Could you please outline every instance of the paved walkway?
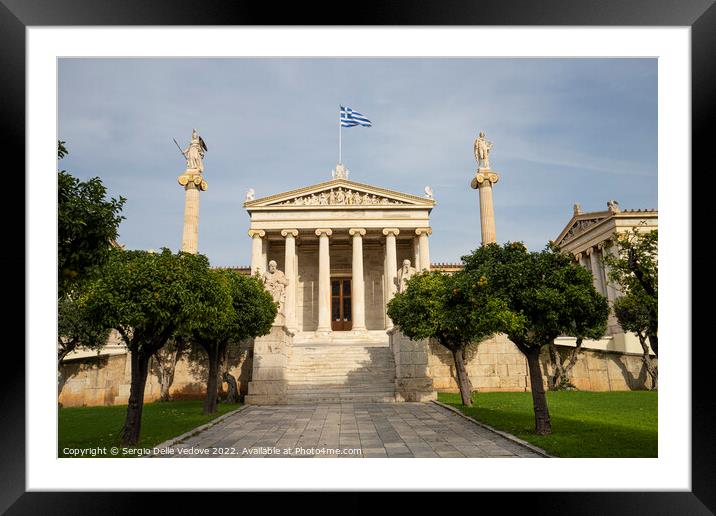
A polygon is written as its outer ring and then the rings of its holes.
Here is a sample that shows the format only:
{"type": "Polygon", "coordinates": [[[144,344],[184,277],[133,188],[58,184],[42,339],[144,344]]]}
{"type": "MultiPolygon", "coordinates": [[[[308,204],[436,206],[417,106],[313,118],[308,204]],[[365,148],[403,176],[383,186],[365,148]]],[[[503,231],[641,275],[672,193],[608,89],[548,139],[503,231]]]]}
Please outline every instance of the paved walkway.
{"type": "Polygon", "coordinates": [[[481,427],[434,403],[344,404],[328,405],[250,406],[192,437],[174,445],[172,457],[195,457],[200,456],[223,457],[503,457],[540,457],[537,453],[497,434],[481,427]]]}

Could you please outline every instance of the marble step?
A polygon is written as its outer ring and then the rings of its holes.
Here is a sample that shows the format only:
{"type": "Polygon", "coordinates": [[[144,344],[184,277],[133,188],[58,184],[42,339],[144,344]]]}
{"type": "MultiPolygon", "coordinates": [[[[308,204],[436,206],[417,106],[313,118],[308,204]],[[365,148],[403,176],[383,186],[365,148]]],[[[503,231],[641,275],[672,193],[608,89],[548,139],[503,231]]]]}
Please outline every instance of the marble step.
{"type": "Polygon", "coordinates": [[[329,404],[352,403],[395,403],[395,395],[369,395],[365,396],[355,394],[357,395],[335,396],[330,396],[322,397],[313,395],[302,397],[304,396],[287,396],[287,404],[329,404]]]}
{"type": "Polygon", "coordinates": [[[314,389],[317,390],[350,390],[363,389],[367,391],[372,390],[393,390],[395,386],[394,382],[368,383],[363,382],[349,383],[299,383],[289,382],[286,387],[290,390],[299,390],[306,391],[314,389]]]}

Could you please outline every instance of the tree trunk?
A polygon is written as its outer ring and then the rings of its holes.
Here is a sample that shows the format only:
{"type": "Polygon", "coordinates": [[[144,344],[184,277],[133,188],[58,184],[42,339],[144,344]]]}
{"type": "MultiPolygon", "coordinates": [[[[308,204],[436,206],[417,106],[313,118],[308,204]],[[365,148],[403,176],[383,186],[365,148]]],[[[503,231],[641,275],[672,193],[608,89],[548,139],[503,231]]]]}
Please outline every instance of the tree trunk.
{"type": "Polygon", "coordinates": [[[549,387],[551,390],[555,390],[559,389],[562,383],[563,376],[562,361],[558,349],[554,343],[549,343],[549,349],[553,370],[552,375],[548,377],[549,381],[549,387]]]}
{"type": "Polygon", "coordinates": [[[561,356],[554,342],[549,344],[549,350],[554,370],[552,375],[549,379],[549,387],[552,391],[564,388],[570,385],[569,374],[576,363],[582,346],[583,338],[577,338],[575,348],[573,348],[567,361],[563,363],[561,356]]]}
{"type": "Polygon", "coordinates": [[[656,335],[649,335],[648,337],[651,348],[655,355],[656,356],[658,357],[658,336],[656,335]]]}
{"type": "Polygon", "coordinates": [[[121,434],[122,440],[122,444],[129,445],[135,445],[139,442],[145,388],[149,367],[149,363],[150,355],[142,351],[130,352],[131,364],[131,384],[126,417],[124,425],[121,434]]]}
{"type": "Polygon", "coordinates": [[[649,351],[649,347],[646,342],[647,337],[640,333],[637,334],[643,351],[642,360],[646,369],[652,380],[652,385],[651,390],[658,390],[658,368],[654,363],[650,355],[649,351]]]}
{"type": "Polygon", "coordinates": [[[539,360],[540,351],[540,347],[528,348],[525,354],[527,359],[530,376],[530,381],[535,418],[535,432],[539,435],[546,435],[551,434],[551,424],[543,382],[542,376],[542,372],[539,360]]]}
{"type": "Polygon", "coordinates": [[[159,401],[166,402],[171,401],[170,393],[169,392],[170,388],[173,383],[173,371],[169,372],[160,367],[162,374],[160,380],[160,397],[159,401]]]}
{"type": "Polygon", "coordinates": [[[218,345],[215,344],[205,347],[208,357],[208,372],[206,396],[203,409],[205,414],[211,414],[217,411],[218,385],[219,351],[218,345]]]}
{"type": "Polygon", "coordinates": [[[457,381],[460,391],[462,403],[465,406],[472,407],[472,402],[471,396],[472,394],[472,387],[465,365],[463,352],[463,348],[452,351],[456,371],[457,381]]]}
{"type": "Polygon", "coordinates": [[[228,403],[238,403],[239,401],[238,385],[235,377],[227,372],[224,372],[222,377],[224,381],[228,384],[228,393],[225,402],[228,403]]]}

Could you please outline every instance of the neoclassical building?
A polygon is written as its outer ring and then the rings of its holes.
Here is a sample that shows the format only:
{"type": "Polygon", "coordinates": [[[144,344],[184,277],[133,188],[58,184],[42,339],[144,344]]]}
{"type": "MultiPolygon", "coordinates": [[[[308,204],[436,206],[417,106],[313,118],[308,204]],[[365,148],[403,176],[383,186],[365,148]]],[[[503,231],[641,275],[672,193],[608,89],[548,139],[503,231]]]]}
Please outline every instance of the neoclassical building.
{"type": "MultiPolygon", "coordinates": [[[[261,275],[282,308],[269,334],[241,344],[229,359],[229,371],[236,379],[247,404],[428,401],[440,391],[458,391],[451,354],[434,341],[409,341],[386,315],[386,305],[401,287],[401,267],[411,273],[431,269],[450,273],[462,269],[462,264],[430,264],[431,212],[437,206],[429,187],[420,196],[349,180],[344,166],[338,165],[328,181],[255,199],[251,189],[243,205],[249,217],[245,244],[251,246],[251,267],[239,267],[240,273],[261,275]]],[[[657,210],[623,210],[612,200],[605,211],[585,213],[576,204],[572,216],[554,242],[592,272],[596,289],[612,302],[620,295],[619,286],[609,282],[602,257],[614,249],[614,235],[631,228],[655,229],[659,223],[657,210]]],[[[59,400],[65,405],[127,404],[130,382],[130,357],[115,334],[100,353],[79,351],[63,361],[59,400]]],[[[611,316],[608,333],[602,339],[584,342],[582,354],[572,371],[572,383],[583,390],[621,390],[646,388],[649,380],[641,361],[641,348],[634,334],[625,334],[611,316]]],[[[467,369],[474,388],[479,391],[527,391],[530,387],[526,357],[503,335],[497,335],[472,347],[466,357],[467,369]]],[[[494,205],[499,215],[499,195],[493,206],[493,190],[500,177],[490,166],[486,158],[492,145],[481,135],[474,145],[478,167],[470,186],[476,190],[474,221],[481,223],[483,242],[496,242],[494,205]]],[[[199,195],[207,186],[201,172],[188,169],[178,180],[185,191],[185,211],[182,247],[190,251],[198,248],[199,195]]],[[[171,394],[176,399],[202,397],[206,383],[187,356],[177,363],[171,394]]],[[[144,397],[148,402],[159,397],[159,384],[155,375],[150,373],[144,397]]],[[[555,344],[566,349],[575,345],[574,337],[559,337],[555,344]]],[[[543,354],[543,373],[550,374],[549,355],[543,354]]]]}
{"type": "Polygon", "coordinates": [[[249,233],[252,251],[251,272],[263,274],[272,260],[283,271],[288,282],[285,291],[285,326],[298,335],[311,332],[325,338],[340,332],[362,333],[388,330],[393,326],[386,314],[386,305],[398,288],[397,271],[405,259],[419,271],[430,268],[429,237],[431,233],[430,214],[435,204],[434,199],[394,191],[348,180],[343,169],[339,164],[332,180],[303,188],[247,201],[243,203],[250,217],[249,233]]]}
{"type": "MultiPolygon", "coordinates": [[[[650,231],[658,228],[658,211],[653,209],[632,209],[622,210],[617,201],[608,201],[606,210],[584,213],[579,204],[574,204],[572,217],[556,238],[555,242],[561,250],[572,254],[577,262],[592,273],[595,289],[607,298],[610,304],[621,295],[620,286],[613,283],[609,278],[609,271],[604,259],[606,255],[616,253],[615,238],[621,233],[631,230],[650,231]]],[[[610,312],[608,335],[614,338],[613,348],[622,351],[638,351],[638,345],[634,335],[624,333],[614,316],[610,312]]]]}

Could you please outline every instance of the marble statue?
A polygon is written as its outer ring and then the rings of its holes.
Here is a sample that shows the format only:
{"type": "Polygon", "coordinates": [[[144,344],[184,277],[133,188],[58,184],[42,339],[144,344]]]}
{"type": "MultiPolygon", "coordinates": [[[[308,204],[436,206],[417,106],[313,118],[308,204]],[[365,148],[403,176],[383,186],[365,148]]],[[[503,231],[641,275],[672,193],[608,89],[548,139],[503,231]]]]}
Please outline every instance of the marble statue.
{"type": "Polygon", "coordinates": [[[252,188],[251,188],[246,192],[246,196],[245,201],[252,201],[254,200],[255,190],[252,188]]]}
{"type": "Polygon", "coordinates": [[[611,200],[607,202],[608,211],[610,211],[614,213],[618,213],[621,211],[619,205],[619,203],[615,200],[611,200]]]}
{"type": "Polygon", "coordinates": [[[196,129],[193,128],[191,140],[187,148],[182,151],[186,159],[188,169],[198,170],[201,174],[204,170],[203,163],[203,158],[207,149],[205,142],[197,133],[196,129]]]}
{"type": "Polygon", "coordinates": [[[406,259],[403,262],[403,266],[399,269],[397,274],[398,284],[398,292],[404,292],[407,287],[407,281],[417,273],[416,269],[411,266],[410,260],[406,259]]]}
{"type": "Polygon", "coordinates": [[[288,284],[288,281],[282,271],[278,270],[276,261],[272,260],[268,264],[268,271],[263,274],[263,282],[265,287],[271,294],[275,302],[278,303],[278,313],[282,314],[285,300],[285,288],[288,284]]]}
{"type": "Polygon", "coordinates": [[[424,190],[426,198],[428,199],[432,199],[434,198],[434,194],[432,189],[430,186],[426,186],[424,190]]]}
{"type": "Polygon", "coordinates": [[[490,169],[489,154],[492,148],[493,144],[489,141],[485,139],[485,133],[480,131],[479,136],[474,143],[474,149],[475,157],[478,163],[478,168],[490,169]]]}

